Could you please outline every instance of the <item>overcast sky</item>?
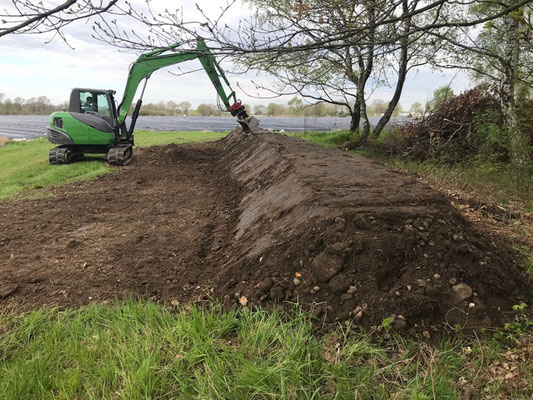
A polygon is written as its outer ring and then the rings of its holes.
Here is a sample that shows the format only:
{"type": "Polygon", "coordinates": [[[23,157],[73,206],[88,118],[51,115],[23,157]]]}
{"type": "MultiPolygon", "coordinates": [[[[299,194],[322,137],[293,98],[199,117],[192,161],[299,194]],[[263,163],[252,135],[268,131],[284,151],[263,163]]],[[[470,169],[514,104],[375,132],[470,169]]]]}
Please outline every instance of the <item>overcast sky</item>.
{"type": "MultiPolygon", "coordinates": [[[[70,90],[75,87],[85,87],[116,90],[119,99],[125,86],[129,66],[139,54],[120,50],[91,38],[92,30],[92,22],[78,22],[65,29],[65,33],[72,50],[60,38],[46,44],[51,36],[41,35],[8,35],[0,39],[0,68],[1,73],[0,90],[8,98],[21,97],[26,99],[43,95],[47,96],[54,103],[61,103],[69,98],[70,90]]],[[[155,72],[149,81],[144,97],[144,102],[173,101],[177,102],[188,101],[195,107],[201,103],[216,103],[216,93],[209,80],[203,71],[177,77],[168,72],[179,73],[176,66],[155,72]]],[[[415,101],[425,102],[430,99],[433,91],[438,87],[450,83],[453,90],[457,93],[466,89],[469,85],[468,77],[463,74],[451,71],[443,72],[433,71],[428,68],[422,68],[409,74],[400,103],[407,109],[415,101]]],[[[254,96],[258,95],[268,97],[267,93],[258,93],[251,81],[252,79],[265,82],[264,78],[259,78],[254,75],[232,75],[233,66],[226,62],[222,64],[239,98],[252,105],[273,102],[286,103],[290,98],[266,99],[259,99],[246,95],[244,91],[254,96]],[[237,83],[245,90],[240,90],[237,83]]],[[[191,19],[197,17],[195,1],[187,0],[152,0],[152,4],[161,9],[183,6],[185,19],[191,19]]],[[[201,7],[217,16],[221,0],[197,0],[201,7]]],[[[228,23],[236,23],[249,12],[246,6],[234,8],[228,23]]],[[[382,88],[372,93],[372,99],[380,98],[386,101],[392,94],[393,89],[382,88]]],[[[181,65],[182,70],[193,70],[200,67],[199,61],[190,61],[181,65]]],[[[11,8],[11,0],[0,0],[0,8],[11,8]]],[[[133,3],[145,3],[141,0],[134,0],[133,3]]],[[[44,2],[54,4],[60,1],[44,2]]]]}

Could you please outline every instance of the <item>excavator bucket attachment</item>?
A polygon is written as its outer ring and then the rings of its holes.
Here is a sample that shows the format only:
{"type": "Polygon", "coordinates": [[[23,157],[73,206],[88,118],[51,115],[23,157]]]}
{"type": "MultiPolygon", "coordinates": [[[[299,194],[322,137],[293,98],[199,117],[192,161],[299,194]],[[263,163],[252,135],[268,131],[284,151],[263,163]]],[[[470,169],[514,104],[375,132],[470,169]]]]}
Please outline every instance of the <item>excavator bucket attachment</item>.
{"type": "Polygon", "coordinates": [[[245,134],[249,135],[258,133],[262,131],[259,127],[259,120],[258,120],[253,116],[249,116],[251,117],[243,118],[238,118],[237,121],[241,126],[244,133],[245,134]]]}

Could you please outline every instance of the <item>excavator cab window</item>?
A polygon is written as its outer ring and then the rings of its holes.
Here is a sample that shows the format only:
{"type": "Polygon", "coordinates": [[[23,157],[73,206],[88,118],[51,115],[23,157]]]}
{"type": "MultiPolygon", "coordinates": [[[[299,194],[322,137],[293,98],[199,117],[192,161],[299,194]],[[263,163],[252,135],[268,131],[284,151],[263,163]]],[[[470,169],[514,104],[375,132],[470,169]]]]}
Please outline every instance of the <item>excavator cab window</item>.
{"type": "Polygon", "coordinates": [[[96,97],[94,93],[86,91],[80,91],[79,94],[81,110],[82,113],[97,113],[98,111],[96,100],[96,97]]]}
{"type": "Polygon", "coordinates": [[[103,117],[111,117],[110,106],[107,95],[103,94],[98,94],[96,97],[97,112],[103,117]]]}
{"type": "Polygon", "coordinates": [[[80,91],[79,96],[80,112],[85,113],[94,113],[101,117],[105,119],[111,118],[111,114],[109,101],[108,96],[104,93],[99,93],[87,91],[80,91]]]}

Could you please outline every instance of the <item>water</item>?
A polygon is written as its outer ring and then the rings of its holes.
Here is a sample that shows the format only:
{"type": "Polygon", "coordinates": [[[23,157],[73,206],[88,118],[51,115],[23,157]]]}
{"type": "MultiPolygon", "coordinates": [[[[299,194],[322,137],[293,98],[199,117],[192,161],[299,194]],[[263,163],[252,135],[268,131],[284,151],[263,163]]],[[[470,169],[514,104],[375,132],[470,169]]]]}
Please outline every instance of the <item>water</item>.
{"type": "MultiPolygon", "coordinates": [[[[229,131],[237,125],[236,119],[232,117],[194,117],[162,116],[140,116],[137,121],[136,129],[145,129],[159,131],[200,131],[204,130],[221,131],[229,131]]],[[[261,127],[265,129],[292,131],[329,131],[348,128],[350,123],[350,117],[259,117],[261,127]]],[[[0,115],[0,136],[16,139],[24,139],[46,135],[46,128],[48,124],[48,116],[44,115],[31,116],[7,115],[0,115]]],[[[393,118],[391,122],[400,122],[404,118],[393,118]]],[[[379,118],[371,118],[371,124],[375,124],[379,118]]]]}

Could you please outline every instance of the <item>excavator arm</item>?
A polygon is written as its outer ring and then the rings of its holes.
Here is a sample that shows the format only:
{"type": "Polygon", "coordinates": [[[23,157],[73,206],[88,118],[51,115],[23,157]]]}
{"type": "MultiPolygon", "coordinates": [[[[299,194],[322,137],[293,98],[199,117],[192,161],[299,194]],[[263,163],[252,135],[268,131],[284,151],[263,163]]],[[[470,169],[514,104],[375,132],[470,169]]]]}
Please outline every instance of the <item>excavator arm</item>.
{"type": "Polygon", "coordinates": [[[202,38],[198,38],[196,50],[167,53],[178,47],[178,43],[171,46],[144,53],[131,65],[123,97],[117,111],[117,122],[121,132],[121,137],[125,139],[131,136],[142,104],[142,98],[146,84],[152,73],[162,68],[190,60],[198,59],[209,77],[228,112],[237,117],[237,121],[241,124],[245,133],[250,134],[258,129],[258,121],[253,117],[248,116],[244,106],[237,99],[222,69],[202,38]],[[134,110],[129,130],[126,127],[125,121],[138,88],[143,79],[145,80],[143,90],[134,110]],[[225,86],[229,91],[228,95],[225,86]]]}

